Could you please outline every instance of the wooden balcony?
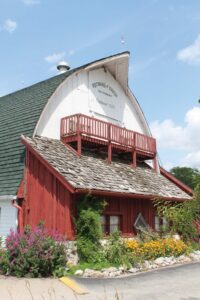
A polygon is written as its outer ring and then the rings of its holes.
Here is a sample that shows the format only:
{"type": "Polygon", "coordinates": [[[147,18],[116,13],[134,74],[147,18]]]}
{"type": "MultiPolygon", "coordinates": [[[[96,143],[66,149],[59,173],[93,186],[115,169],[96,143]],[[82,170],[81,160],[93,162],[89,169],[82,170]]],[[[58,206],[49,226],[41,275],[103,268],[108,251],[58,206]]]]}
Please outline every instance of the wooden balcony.
{"type": "Polygon", "coordinates": [[[85,140],[88,143],[97,145],[103,145],[108,147],[108,161],[112,161],[112,152],[128,152],[132,153],[133,157],[133,165],[136,165],[136,158],[138,157],[143,160],[150,159],[154,159],[156,155],[156,140],[153,138],[131,130],[126,129],[104,121],[91,117],[82,114],[78,114],[74,115],[68,116],[61,119],[61,139],[66,143],[71,144],[77,143],[77,151],[80,156],[82,144],[85,140]]]}

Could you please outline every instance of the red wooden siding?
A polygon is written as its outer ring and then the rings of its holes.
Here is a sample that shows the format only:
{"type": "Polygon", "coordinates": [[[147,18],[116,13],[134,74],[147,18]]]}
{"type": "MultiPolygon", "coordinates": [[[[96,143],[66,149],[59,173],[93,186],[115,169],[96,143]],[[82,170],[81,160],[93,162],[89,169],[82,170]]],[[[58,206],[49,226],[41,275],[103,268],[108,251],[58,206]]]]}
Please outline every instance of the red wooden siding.
{"type": "MultiPolygon", "coordinates": [[[[26,169],[24,183],[24,189],[25,199],[22,206],[23,210],[23,215],[24,225],[28,224],[34,227],[42,220],[45,221],[45,225],[47,229],[55,230],[64,235],[69,239],[74,239],[74,231],[72,217],[76,215],[75,211],[76,203],[81,195],[73,195],[55,175],[31,152],[27,148],[26,165],[26,169]]],[[[142,213],[145,220],[153,229],[154,227],[154,220],[155,210],[151,200],[127,198],[125,194],[121,196],[102,196],[108,204],[105,209],[104,214],[115,215],[119,215],[121,222],[121,230],[123,235],[130,236],[136,233],[133,226],[139,213],[142,213]]]]}
{"type": "Polygon", "coordinates": [[[106,201],[108,205],[106,207],[104,214],[116,215],[120,215],[121,219],[121,230],[123,235],[128,235],[126,236],[132,235],[136,233],[133,226],[139,213],[141,213],[146,221],[150,227],[154,228],[154,223],[155,209],[152,202],[150,200],[134,199],[130,199],[125,198],[125,194],[124,197],[118,198],[105,198],[106,201]]]}
{"type": "Polygon", "coordinates": [[[72,195],[70,193],[56,178],[32,153],[27,150],[26,173],[25,188],[26,198],[25,196],[24,215],[24,224],[29,224],[32,226],[36,226],[41,220],[45,220],[45,227],[49,229],[57,231],[71,239],[74,235],[73,230],[71,215],[73,211],[72,199],[72,195]]]}

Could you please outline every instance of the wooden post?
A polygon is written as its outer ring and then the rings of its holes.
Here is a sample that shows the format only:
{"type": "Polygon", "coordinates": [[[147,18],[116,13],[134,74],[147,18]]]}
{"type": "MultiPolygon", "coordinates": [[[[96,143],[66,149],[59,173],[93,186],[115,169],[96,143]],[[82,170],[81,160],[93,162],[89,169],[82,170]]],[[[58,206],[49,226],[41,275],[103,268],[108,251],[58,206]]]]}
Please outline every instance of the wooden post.
{"type": "Polygon", "coordinates": [[[157,172],[157,160],[156,155],[153,160],[153,167],[156,174],[157,172]]]}
{"type": "Polygon", "coordinates": [[[132,167],[135,168],[136,168],[137,164],[136,148],[136,135],[134,132],[133,140],[133,144],[132,159],[132,167]]]}
{"type": "Polygon", "coordinates": [[[111,138],[111,134],[110,130],[111,132],[111,127],[109,123],[108,126],[108,162],[111,163],[112,159],[112,149],[111,138]]]}
{"type": "Polygon", "coordinates": [[[137,164],[136,157],[136,151],[134,147],[132,154],[132,167],[135,168],[136,168],[137,164]]]}
{"type": "Polygon", "coordinates": [[[79,156],[81,156],[82,151],[81,147],[82,148],[81,138],[80,123],[80,115],[77,115],[77,151],[79,156]]]}

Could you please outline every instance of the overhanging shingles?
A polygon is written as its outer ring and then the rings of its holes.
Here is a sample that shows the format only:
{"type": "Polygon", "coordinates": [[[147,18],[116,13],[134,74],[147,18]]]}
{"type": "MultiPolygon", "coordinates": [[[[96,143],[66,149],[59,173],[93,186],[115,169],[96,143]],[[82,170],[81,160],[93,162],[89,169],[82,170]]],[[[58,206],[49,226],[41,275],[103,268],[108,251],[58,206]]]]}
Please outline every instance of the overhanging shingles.
{"type": "Polygon", "coordinates": [[[88,189],[122,193],[126,194],[151,195],[157,197],[161,197],[183,199],[190,199],[191,197],[170,181],[163,176],[154,172],[154,171],[146,165],[134,168],[124,163],[114,162],[112,164],[108,164],[105,160],[88,155],[82,155],[80,159],[76,154],[71,151],[60,141],[46,138],[37,137],[33,139],[26,138],[26,142],[50,165],[57,171],[76,189],[88,189]]]}

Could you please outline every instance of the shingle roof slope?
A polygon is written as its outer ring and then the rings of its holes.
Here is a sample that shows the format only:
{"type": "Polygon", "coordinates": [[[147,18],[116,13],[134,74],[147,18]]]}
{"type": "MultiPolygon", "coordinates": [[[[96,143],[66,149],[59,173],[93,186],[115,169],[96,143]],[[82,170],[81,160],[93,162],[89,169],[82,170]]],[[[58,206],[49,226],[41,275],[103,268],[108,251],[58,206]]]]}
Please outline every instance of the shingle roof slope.
{"type": "Polygon", "coordinates": [[[63,74],[55,76],[51,78],[28,87],[0,98],[0,196],[5,195],[15,195],[19,186],[23,176],[24,156],[24,148],[21,144],[20,139],[21,134],[28,136],[32,136],[39,117],[50,97],[63,80],[75,72],[97,62],[123,54],[130,54],[126,51],[97,60],[79,67],[71,70],[63,74]]]}
{"type": "Polygon", "coordinates": [[[42,137],[36,137],[32,139],[26,137],[26,140],[35,151],[39,154],[55,169],[75,188],[80,189],[87,189],[107,191],[134,194],[138,194],[158,196],[182,199],[190,199],[191,197],[170,181],[160,174],[156,174],[153,170],[145,164],[141,167],[133,168],[125,163],[117,162],[112,162],[112,164],[108,164],[105,160],[89,155],[82,155],[80,158],[65,146],[61,141],[42,137]]]}
{"type": "Polygon", "coordinates": [[[24,134],[28,136],[32,136],[35,127],[41,113],[49,98],[60,84],[70,73],[69,71],[68,73],[62,74],[41,82],[29,87],[5,96],[0,97],[0,195],[15,195],[23,176],[24,154],[24,148],[20,141],[21,134],[24,134]]]}

